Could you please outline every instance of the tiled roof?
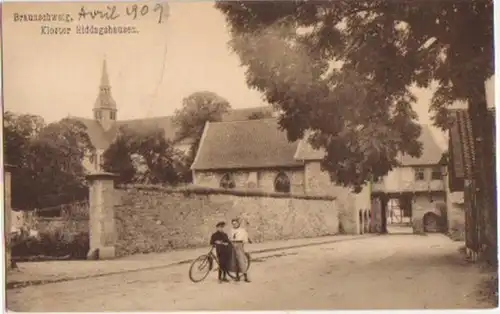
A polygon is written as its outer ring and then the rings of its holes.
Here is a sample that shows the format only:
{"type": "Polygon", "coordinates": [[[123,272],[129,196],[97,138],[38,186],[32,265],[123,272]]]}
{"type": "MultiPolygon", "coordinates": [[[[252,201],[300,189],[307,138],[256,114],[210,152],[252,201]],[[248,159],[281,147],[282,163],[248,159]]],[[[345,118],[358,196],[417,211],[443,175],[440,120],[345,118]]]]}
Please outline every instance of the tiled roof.
{"type": "MultiPolygon", "coordinates": [[[[470,118],[467,109],[455,109],[450,111],[450,113],[453,123],[449,131],[449,159],[450,187],[451,191],[460,190],[463,188],[463,180],[472,176],[475,163],[474,148],[474,138],[472,132],[472,127],[470,118]]],[[[493,141],[492,145],[496,144],[495,137],[495,113],[494,108],[490,108],[488,117],[493,133],[493,141]]]]}
{"type": "Polygon", "coordinates": [[[92,119],[76,117],[71,117],[83,123],[87,128],[87,132],[89,137],[96,149],[105,149],[109,146],[113,139],[116,134],[116,127],[112,128],[106,132],[102,127],[96,120],[92,119]]]}
{"type": "Polygon", "coordinates": [[[324,158],[326,151],[322,148],[316,149],[312,147],[312,145],[308,142],[307,138],[309,137],[309,134],[306,134],[303,139],[299,141],[298,147],[295,155],[294,158],[298,160],[304,160],[302,161],[313,160],[321,160],[324,158]]]}
{"type": "MultiPolygon", "coordinates": [[[[400,161],[403,166],[432,165],[438,164],[440,161],[444,151],[440,148],[435,139],[430,128],[426,125],[422,125],[422,131],[419,140],[423,145],[422,155],[417,158],[406,155],[400,157],[400,161]]],[[[324,149],[314,149],[306,139],[300,141],[295,158],[299,160],[320,160],[324,158],[325,153],[324,149]]]]}
{"type": "Polygon", "coordinates": [[[174,140],[176,133],[176,126],[173,121],[173,117],[169,116],[163,117],[157,117],[142,119],[125,120],[117,121],[117,127],[126,126],[139,132],[144,132],[148,130],[159,128],[164,130],[166,138],[170,140],[174,140]]]}
{"type": "Polygon", "coordinates": [[[191,169],[196,170],[235,169],[263,168],[274,167],[291,167],[304,165],[293,158],[297,149],[297,142],[291,143],[288,140],[285,132],[279,130],[276,118],[269,118],[267,119],[227,122],[207,123],[198,152],[191,169]]]}
{"type": "MultiPolygon", "coordinates": [[[[87,126],[90,139],[96,148],[101,149],[106,149],[116,137],[119,127],[126,125],[137,131],[143,131],[154,128],[160,128],[164,130],[166,138],[170,140],[174,140],[177,132],[177,128],[173,120],[173,116],[166,116],[162,117],[157,117],[140,119],[122,120],[117,121],[115,126],[106,132],[97,121],[93,119],[74,117],[72,117],[82,122],[87,126]]],[[[267,106],[263,107],[248,108],[238,109],[234,109],[223,115],[223,121],[239,121],[246,120],[251,113],[256,112],[272,112],[272,108],[267,106]]],[[[192,144],[192,139],[187,139],[180,144],[192,144]]]]}

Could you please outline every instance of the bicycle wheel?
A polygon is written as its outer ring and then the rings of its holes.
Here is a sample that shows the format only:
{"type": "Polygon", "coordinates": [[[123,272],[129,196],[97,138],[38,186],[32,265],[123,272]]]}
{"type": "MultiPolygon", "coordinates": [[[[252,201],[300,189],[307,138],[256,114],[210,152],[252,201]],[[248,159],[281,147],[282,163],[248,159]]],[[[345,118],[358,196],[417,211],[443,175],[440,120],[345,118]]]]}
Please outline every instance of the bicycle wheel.
{"type": "Polygon", "coordinates": [[[210,272],[212,268],[213,264],[212,258],[208,255],[202,255],[193,261],[190,267],[189,273],[189,277],[192,282],[197,283],[202,281],[207,277],[210,272]]]}

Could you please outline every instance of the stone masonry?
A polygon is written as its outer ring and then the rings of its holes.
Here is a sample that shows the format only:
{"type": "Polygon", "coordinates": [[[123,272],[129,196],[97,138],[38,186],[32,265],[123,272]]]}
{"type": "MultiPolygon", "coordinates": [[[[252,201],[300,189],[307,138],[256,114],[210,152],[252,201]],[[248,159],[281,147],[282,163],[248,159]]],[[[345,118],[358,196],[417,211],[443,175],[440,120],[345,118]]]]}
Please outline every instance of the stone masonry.
{"type": "Polygon", "coordinates": [[[116,257],[115,248],[116,238],[114,208],[114,175],[107,173],[97,173],[87,176],[90,183],[89,216],[89,226],[90,248],[88,255],[89,259],[110,259],[116,257]]]}

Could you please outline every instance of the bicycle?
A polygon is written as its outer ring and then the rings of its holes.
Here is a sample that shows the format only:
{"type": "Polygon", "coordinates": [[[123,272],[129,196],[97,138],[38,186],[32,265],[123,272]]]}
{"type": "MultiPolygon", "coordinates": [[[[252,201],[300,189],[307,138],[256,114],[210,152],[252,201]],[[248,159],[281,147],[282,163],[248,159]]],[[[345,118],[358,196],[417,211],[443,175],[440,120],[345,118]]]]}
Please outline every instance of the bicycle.
{"type": "MultiPolygon", "coordinates": [[[[215,246],[212,246],[207,254],[202,255],[195,259],[192,263],[189,270],[189,277],[192,282],[197,283],[203,281],[208,275],[212,270],[216,271],[219,269],[214,267],[214,260],[219,268],[220,264],[214,251],[215,246]],[[201,272],[201,277],[197,279],[195,278],[194,273],[195,269],[201,272]],[[198,266],[194,266],[198,264],[198,266]]],[[[249,253],[246,252],[245,254],[247,258],[247,271],[249,270],[250,264],[251,259],[249,253]]],[[[236,273],[231,271],[226,272],[231,279],[236,279],[236,273]]]]}

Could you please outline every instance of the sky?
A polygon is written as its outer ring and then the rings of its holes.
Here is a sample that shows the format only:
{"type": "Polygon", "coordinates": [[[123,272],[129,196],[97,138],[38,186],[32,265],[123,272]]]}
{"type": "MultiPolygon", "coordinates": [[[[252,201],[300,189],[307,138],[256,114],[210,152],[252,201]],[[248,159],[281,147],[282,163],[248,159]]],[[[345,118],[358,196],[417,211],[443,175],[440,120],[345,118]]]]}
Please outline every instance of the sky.
{"type": "MultiPolygon", "coordinates": [[[[3,57],[4,105],[6,110],[40,115],[50,122],[67,116],[92,117],[92,109],[97,96],[103,58],[106,58],[113,96],[118,106],[118,120],[170,115],[181,106],[183,98],[196,91],[212,91],[227,99],[233,108],[257,107],[266,104],[259,92],[248,88],[245,81],[244,69],[239,66],[239,57],[228,49],[229,34],[222,14],[213,7],[213,2],[191,2],[169,2],[169,15],[162,24],[157,23],[158,16],[151,11],[140,19],[132,20],[125,12],[133,3],[3,3],[3,57]],[[101,26],[108,25],[134,25],[139,30],[138,34],[114,35],[83,35],[74,33],[76,26],[81,24],[101,26]],[[71,23],[14,22],[15,13],[69,13],[76,19],[71,23]],[[104,9],[111,4],[116,6],[120,17],[113,21],[93,21],[88,18],[76,22],[82,4],[87,10],[104,9]],[[50,25],[54,27],[73,27],[73,35],[41,35],[41,25],[50,25]]],[[[432,92],[428,90],[416,90],[418,101],[414,108],[417,112],[421,123],[430,124],[428,110],[432,92]]],[[[444,144],[443,134],[435,133],[440,145],[444,144]]]]}

